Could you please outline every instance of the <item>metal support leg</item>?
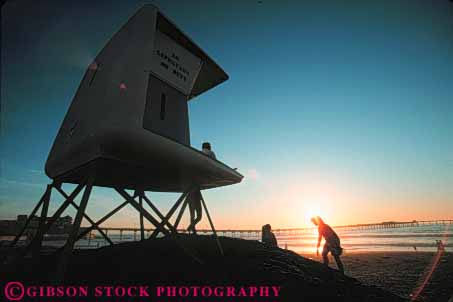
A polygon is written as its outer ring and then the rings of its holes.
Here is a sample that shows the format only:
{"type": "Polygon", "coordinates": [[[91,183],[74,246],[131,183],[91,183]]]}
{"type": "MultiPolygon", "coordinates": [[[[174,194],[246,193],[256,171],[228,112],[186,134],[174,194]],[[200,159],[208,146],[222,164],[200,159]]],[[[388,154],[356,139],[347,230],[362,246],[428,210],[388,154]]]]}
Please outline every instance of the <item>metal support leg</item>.
{"type": "Polygon", "coordinates": [[[47,185],[45,196],[43,201],[43,205],[41,211],[41,215],[37,232],[34,238],[33,243],[31,247],[32,251],[32,257],[35,257],[39,255],[42,244],[47,217],[51,194],[52,189],[52,185],[47,185]]]}
{"type": "Polygon", "coordinates": [[[224,256],[224,252],[219,239],[216,232],[214,225],[212,221],[206,205],[203,197],[201,197],[202,204],[207,216],[215,238],[219,249],[222,256],[224,256]]]}
{"type": "MultiPolygon", "coordinates": [[[[104,238],[110,245],[113,245],[113,243],[110,239],[99,227],[95,226],[94,227],[95,223],[86,213],[84,213],[84,217],[104,238]]],[[[57,187],[56,189],[61,195],[67,199],[69,199],[69,197],[61,188],[57,187]]],[[[73,201],[74,200],[70,200],[70,204],[77,210],[79,209],[79,206],[76,205],[73,201]]],[[[90,229],[89,235],[91,235],[91,231],[90,229]]]]}
{"type": "Polygon", "coordinates": [[[185,200],[181,208],[174,225],[174,227],[177,231],[178,226],[183,215],[186,207],[187,205],[187,200],[185,200]]]}
{"type": "Polygon", "coordinates": [[[127,192],[122,189],[118,188],[114,188],[122,197],[126,199],[129,204],[130,204],[140,213],[151,223],[156,227],[156,230],[158,230],[162,232],[167,235],[171,233],[162,226],[164,225],[160,225],[158,221],[149,213],[141,207],[139,205],[127,192]]]}
{"type": "MultiPolygon", "coordinates": [[[[165,218],[163,215],[157,208],[148,198],[145,194],[143,194],[143,198],[148,205],[156,214],[162,221],[166,219],[165,218]]],[[[177,233],[176,228],[168,221],[167,220],[166,225],[173,233],[177,233]]]]}
{"type": "Polygon", "coordinates": [[[47,196],[47,193],[48,187],[35,207],[27,219],[24,225],[21,230],[16,236],[12,242],[10,246],[13,247],[18,241],[23,234],[30,223],[32,219],[41,206],[47,196]]]}
{"type": "MultiPolygon", "coordinates": [[[[159,226],[162,227],[166,224],[167,224],[173,214],[190,191],[193,188],[189,188],[191,189],[183,193],[170,210],[165,217],[165,219],[161,222],[159,226]]],[[[152,234],[150,237],[151,238],[156,238],[159,232],[159,230],[157,227],[156,229],[152,234]]]]}
{"type": "Polygon", "coordinates": [[[42,231],[43,231],[43,234],[46,233],[60,216],[82,189],[84,185],[78,185],[76,188],[69,196],[66,200],[57,210],[49,220],[42,231]]]}
{"type": "MultiPolygon", "coordinates": [[[[29,253],[29,251],[41,242],[44,235],[51,227],[58,217],[60,217],[63,212],[67,207],[69,205],[70,201],[74,199],[84,186],[80,184],[71,194],[65,202],[64,202],[43,227],[37,230],[37,233],[32,240],[26,247],[24,250],[17,254],[10,260],[7,262],[14,263],[29,253]]],[[[43,196],[42,200],[43,203],[48,196],[50,200],[50,190],[52,189],[52,185],[48,185],[46,192],[43,196]]]]}
{"type": "MultiPolygon", "coordinates": [[[[110,245],[112,245],[114,244],[110,238],[108,237],[107,233],[106,233],[96,225],[95,226],[95,222],[85,213],[83,214],[84,218],[99,232],[110,245]]],[[[76,204],[72,202],[71,204],[72,204],[77,211],[79,208],[76,204]]],[[[90,232],[91,234],[91,231],[90,232]]]]}
{"type": "MultiPolygon", "coordinates": [[[[80,234],[77,238],[77,240],[78,240],[94,229],[99,227],[99,225],[100,225],[107,220],[129,203],[126,201],[123,202],[123,203],[118,206],[102,218],[96,222],[90,227],[88,228],[80,234]]],[[[108,237],[107,230],[106,232],[106,236],[108,237]]]]}
{"type": "MultiPolygon", "coordinates": [[[[142,241],[145,239],[144,230],[144,226],[143,215],[140,211],[140,237],[142,241]]],[[[140,195],[139,196],[139,205],[143,210],[143,198],[142,194],[140,195]]]]}
{"type": "MultiPolygon", "coordinates": [[[[120,188],[115,188],[118,193],[126,199],[128,200],[131,205],[135,207],[138,211],[142,211],[145,218],[147,218],[156,228],[153,234],[157,235],[160,231],[166,235],[172,234],[166,229],[163,227],[170,222],[168,222],[172,215],[176,210],[179,205],[184,199],[187,193],[182,194],[176,203],[169,212],[165,218],[156,208],[155,212],[160,214],[159,216],[164,218],[162,222],[160,223],[151,216],[147,211],[140,207],[138,203],[123,190],[119,189],[120,188]]],[[[203,264],[203,261],[192,251],[186,247],[175,237],[175,241],[178,246],[188,255],[193,259],[200,264],[203,264]]],[[[153,209],[154,205],[149,201],[143,193],[145,201],[149,202],[150,205],[153,209]]],[[[170,227],[174,228],[173,226],[170,227]]]]}
{"type": "Polygon", "coordinates": [[[74,244],[77,240],[79,233],[80,227],[86,208],[92,188],[94,180],[90,179],[84,191],[83,197],[82,197],[79,208],[76,215],[71,232],[65,245],[60,259],[60,263],[57,274],[57,280],[63,280],[66,272],[68,261],[73,251],[74,244]]]}

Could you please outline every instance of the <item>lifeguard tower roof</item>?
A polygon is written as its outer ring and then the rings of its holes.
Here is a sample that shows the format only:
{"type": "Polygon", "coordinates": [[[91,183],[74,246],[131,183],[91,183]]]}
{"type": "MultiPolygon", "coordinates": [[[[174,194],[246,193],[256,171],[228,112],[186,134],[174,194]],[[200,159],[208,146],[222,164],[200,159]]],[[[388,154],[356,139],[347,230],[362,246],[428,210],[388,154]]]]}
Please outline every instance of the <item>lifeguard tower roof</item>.
{"type": "Polygon", "coordinates": [[[190,146],[188,110],[188,101],[228,79],[228,75],[194,42],[154,6],[145,5],[110,39],[87,69],[57,135],[46,163],[46,174],[58,182],[83,183],[90,174],[95,178],[94,185],[112,187],[134,188],[156,191],[184,192],[188,186],[196,185],[203,189],[229,185],[240,182],[243,176],[223,163],[206,155],[190,146]]]}
{"type": "MultiPolygon", "coordinates": [[[[214,61],[197,45],[173,23],[161,13],[158,11],[157,18],[157,27],[159,31],[165,34],[186,49],[196,56],[200,58],[203,62],[201,69],[190,94],[189,99],[197,96],[219,84],[225,81],[229,78],[223,69],[214,61]]],[[[154,8],[151,4],[146,6],[154,8]]]]}

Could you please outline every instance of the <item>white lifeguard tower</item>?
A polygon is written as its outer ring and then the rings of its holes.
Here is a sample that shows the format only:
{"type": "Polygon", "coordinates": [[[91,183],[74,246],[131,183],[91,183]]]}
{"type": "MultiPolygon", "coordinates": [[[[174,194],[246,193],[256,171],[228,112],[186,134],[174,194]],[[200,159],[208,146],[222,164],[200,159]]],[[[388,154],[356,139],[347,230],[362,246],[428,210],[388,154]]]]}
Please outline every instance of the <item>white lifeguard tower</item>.
{"type": "MultiPolygon", "coordinates": [[[[239,183],[243,177],[237,171],[191,147],[189,136],[188,101],[228,79],[227,74],[184,33],[154,6],[146,5],[140,9],[108,42],[88,68],[81,82],[54,142],[45,166],[46,174],[53,180],[29,217],[33,217],[41,209],[41,218],[38,230],[28,248],[39,254],[44,235],[60,215],[71,205],[77,209],[72,231],[64,247],[64,255],[71,253],[75,242],[92,230],[97,230],[112,245],[111,239],[98,227],[126,205],[132,205],[140,214],[141,238],[144,238],[143,218],[147,219],[156,229],[150,237],[155,238],[160,232],[166,235],[177,233],[177,228],[186,207],[185,196],[195,188],[206,189],[239,183]],[[125,201],[95,223],[86,213],[86,208],[93,186],[114,188],[125,201]],[[178,192],[183,193],[167,214],[163,215],[146,195],[145,191],[178,192]],[[55,189],[66,199],[49,220],[48,211],[51,193],[55,189]],[[78,184],[73,192],[68,194],[62,190],[62,183],[78,184]],[[84,217],[92,226],[80,233],[80,226],[84,217]],[[74,199],[84,189],[79,205],[75,204],[74,199]],[[174,223],[169,222],[180,206],[179,212],[174,223]],[[131,196],[125,189],[135,190],[131,196]],[[143,200],[152,211],[145,209],[143,200]]],[[[205,203],[202,198],[204,208],[214,233],[214,228],[205,203]]],[[[15,244],[29,224],[29,220],[13,242],[15,244]]]]}

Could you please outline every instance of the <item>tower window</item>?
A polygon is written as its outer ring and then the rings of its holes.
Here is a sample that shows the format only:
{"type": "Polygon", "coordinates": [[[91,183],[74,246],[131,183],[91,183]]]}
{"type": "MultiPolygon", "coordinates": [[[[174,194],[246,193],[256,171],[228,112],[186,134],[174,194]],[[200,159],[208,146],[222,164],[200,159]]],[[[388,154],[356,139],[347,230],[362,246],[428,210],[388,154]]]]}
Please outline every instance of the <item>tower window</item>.
{"type": "Polygon", "coordinates": [[[166,96],[163,92],[161,95],[161,102],[160,115],[160,119],[163,120],[165,119],[166,103],[166,96]]]}

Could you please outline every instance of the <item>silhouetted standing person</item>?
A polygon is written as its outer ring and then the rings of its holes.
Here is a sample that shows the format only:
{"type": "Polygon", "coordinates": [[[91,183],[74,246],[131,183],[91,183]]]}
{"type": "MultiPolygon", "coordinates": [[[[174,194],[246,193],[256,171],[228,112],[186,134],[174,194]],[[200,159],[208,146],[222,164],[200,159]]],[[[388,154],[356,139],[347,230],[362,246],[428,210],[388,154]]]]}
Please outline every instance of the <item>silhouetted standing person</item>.
{"type": "Polygon", "coordinates": [[[277,240],[274,234],[271,229],[271,225],[269,224],[267,224],[262,227],[262,243],[274,247],[278,247],[277,240]]]}
{"type": "Polygon", "coordinates": [[[187,229],[188,231],[192,231],[193,234],[196,234],[196,230],[195,227],[198,222],[201,221],[202,217],[202,210],[201,197],[202,199],[201,193],[199,189],[195,189],[188,194],[187,199],[188,204],[190,213],[190,220],[191,222],[187,229]]]}
{"type": "Polygon", "coordinates": [[[343,250],[340,244],[340,240],[338,236],[335,232],[329,225],[325,224],[323,220],[318,216],[311,219],[314,224],[318,226],[318,234],[317,251],[317,255],[319,255],[319,249],[322,237],[325,239],[325,243],[322,252],[323,261],[326,266],[330,265],[329,264],[328,253],[330,252],[333,256],[337,264],[339,270],[344,273],[343,265],[341,261],[340,256],[343,250]]]}
{"type": "Polygon", "coordinates": [[[441,241],[443,240],[436,240],[437,251],[439,252],[443,252],[445,250],[445,246],[443,242],[441,241]]]}
{"type": "MultiPolygon", "coordinates": [[[[199,188],[198,188],[188,194],[187,199],[189,207],[190,214],[190,218],[191,222],[187,229],[188,231],[192,231],[193,234],[197,234],[196,233],[195,225],[202,219],[202,207],[201,200],[202,196],[199,188]]],[[[211,150],[211,146],[209,142],[204,142],[202,145],[202,152],[211,158],[216,159],[215,153],[211,150]]]]}

